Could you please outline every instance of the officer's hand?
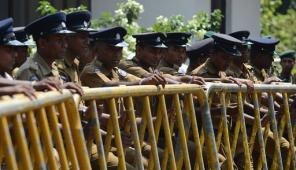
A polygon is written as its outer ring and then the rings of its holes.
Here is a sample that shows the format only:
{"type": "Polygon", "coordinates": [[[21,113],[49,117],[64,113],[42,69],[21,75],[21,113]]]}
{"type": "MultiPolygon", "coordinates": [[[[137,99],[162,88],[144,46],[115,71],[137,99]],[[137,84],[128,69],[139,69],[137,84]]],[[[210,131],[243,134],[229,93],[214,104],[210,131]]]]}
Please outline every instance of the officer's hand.
{"type": "Polygon", "coordinates": [[[205,80],[201,77],[197,76],[192,76],[191,84],[205,85],[206,84],[205,80]]]}
{"type": "Polygon", "coordinates": [[[19,94],[23,94],[30,98],[32,100],[36,98],[35,92],[34,88],[30,85],[15,85],[17,86],[1,87],[1,91],[0,94],[3,95],[10,95],[19,94]]]}
{"type": "Polygon", "coordinates": [[[83,95],[83,91],[80,85],[77,84],[72,82],[66,82],[68,83],[64,83],[62,86],[63,89],[67,89],[71,91],[73,93],[77,93],[81,96],[83,95]]]}
{"type": "Polygon", "coordinates": [[[243,83],[239,80],[230,76],[231,77],[226,77],[221,79],[222,82],[225,83],[233,83],[238,85],[239,86],[243,85],[241,84],[243,83]]]}
{"type": "Polygon", "coordinates": [[[277,77],[273,76],[274,77],[270,77],[266,79],[265,79],[263,83],[266,84],[271,84],[273,82],[282,82],[282,80],[277,77]]]}
{"type": "Polygon", "coordinates": [[[38,82],[34,82],[33,85],[34,89],[36,89],[38,91],[56,90],[61,91],[62,89],[62,84],[58,80],[53,77],[50,77],[46,78],[38,82]]]}
{"type": "Polygon", "coordinates": [[[145,78],[144,78],[140,81],[141,83],[139,84],[148,85],[162,85],[164,88],[166,83],[167,85],[167,81],[166,80],[162,75],[158,74],[153,74],[152,76],[145,78]]]}
{"type": "Polygon", "coordinates": [[[254,90],[254,85],[253,81],[249,80],[246,80],[242,83],[245,84],[247,87],[247,91],[249,92],[253,92],[254,90]]]}

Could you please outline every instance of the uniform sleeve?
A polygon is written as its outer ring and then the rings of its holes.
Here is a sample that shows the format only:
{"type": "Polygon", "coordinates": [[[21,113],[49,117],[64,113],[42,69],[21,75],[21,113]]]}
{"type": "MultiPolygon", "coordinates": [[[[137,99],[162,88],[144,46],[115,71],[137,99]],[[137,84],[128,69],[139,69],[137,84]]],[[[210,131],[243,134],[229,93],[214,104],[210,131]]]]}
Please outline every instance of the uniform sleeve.
{"type": "Polygon", "coordinates": [[[80,77],[81,83],[83,86],[87,86],[92,88],[97,87],[103,87],[105,85],[106,81],[101,78],[102,77],[98,75],[101,73],[94,73],[96,72],[88,73],[82,72],[81,76],[80,77]]]}
{"type": "Polygon", "coordinates": [[[40,81],[40,80],[37,75],[34,71],[35,70],[29,69],[31,68],[27,68],[25,69],[19,69],[16,74],[16,79],[19,80],[35,81],[40,81]]]}
{"type": "Polygon", "coordinates": [[[141,67],[135,65],[129,61],[124,61],[124,60],[120,62],[119,67],[121,69],[127,72],[128,73],[138,77],[143,78],[151,75],[151,73],[150,73],[141,67]]]}

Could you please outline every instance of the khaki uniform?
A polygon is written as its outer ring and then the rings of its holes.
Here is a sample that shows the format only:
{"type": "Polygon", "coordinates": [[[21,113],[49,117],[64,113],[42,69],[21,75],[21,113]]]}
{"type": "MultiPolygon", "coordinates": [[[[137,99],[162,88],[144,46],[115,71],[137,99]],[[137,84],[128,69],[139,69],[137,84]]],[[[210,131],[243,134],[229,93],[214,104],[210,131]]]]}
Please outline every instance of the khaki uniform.
{"type": "Polygon", "coordinates": [[[253,74],[254,70],[252,66],[248,64],[244,64],[243,63],[242,68],[240,68],[234,64],[232,63],[228,68],[226,71],[226,75],[229,76],[231,76],[235,78],[247,79],[251,80],[255,82],[257,81],[255,76],[253,74]]]}
{"type": "Polygon", "coordinates": [[[60,75],[62,80],[65,82],[73,82],[77,83],[81,81],[79,81],[78,70],[79,62],[75,57],[74,61],[71,57],[67,56],[63,59],[59,59],[55,61],[56,64],[60,75]]]}
{"type": "Polygon", "coordinates": [[[185,74],[183,74],[178,72],[179,68],[179,66],[175,65],[172,66],[163,60],[161,60],[157,68],[158,68],[159,71],[165,74],[168,74],[176,76],[181,76],[185,74]]]}
{"type": "Polygon", "coordinates": [[[139,80],[141,79],[137,77],[127,73],[124,71],[118,68],[117,67],[113,68],[111,72],[108,71],[103,67],[101,62],[97,60],[93,60],[92,62],[85,66],[85,67],[82,72],[80,77],[82,85],[88,86],[91,87],[100,87],[104,86],[106,82],[115,81],[134,81],[139,80]]]}
{"type": "Polygon", "coordinates": [[[261,70],[255,67],[255,66],[253,67],[254,69],[253,74],[256,78],[257,82],[256,80],[255,83],[260,83],[264,82],[264,80],[268,78],[273,76],[272,72],[269,70],[261,69],[261,70]]]}
{"type": "Polygon", "coordinates": [[[206,78],[222,78],[226,77],[226,73],[223,71],[219,71],[214,65],[211,59],[212,58],[208,58],[205,63],[204,63],[189,73],[192,75],[200,76],[206,78]]]}
{"type": "Polygon", "coordinates": [[[143,68],[140,63],[139,59],[135,56],[133,59],[129,60],[121,60],[119,66],[119,68],[129,73],[130,74],[134,75],[141,78],[147,77],[151,75],[152,72],[153,74],[153,69],[151,67],[147,68],[143,68]]]}
{"type": "Polygon", "coordinates": [[[39,81],[47,77],[53,76],[59,79],[60,79],[60,77],[57,68],[55,64],[52,65],[52,67],[48,66],[48,65],[42,57],[37,53],[35,53],[33,57],[28,58],[24,64],[20,67],[16,75],[16,79],[22,80],[35,81],[39,81]]]}

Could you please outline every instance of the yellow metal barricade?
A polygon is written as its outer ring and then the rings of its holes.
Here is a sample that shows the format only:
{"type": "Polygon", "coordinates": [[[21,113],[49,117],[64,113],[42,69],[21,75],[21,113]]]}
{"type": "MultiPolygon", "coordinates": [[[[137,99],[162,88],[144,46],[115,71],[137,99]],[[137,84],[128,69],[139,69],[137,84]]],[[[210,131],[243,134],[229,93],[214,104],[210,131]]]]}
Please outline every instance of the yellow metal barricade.
{"type": "Polygon", "coordinates": [[[217,149],[219,153],[226,157],[227,169],[233,169],[235,165],[245,169],[295,169],[295,149],[294,145],[295,129],[295,123],[291,123],[289,107],[289,95],[296,93],[296,85],[255,85],[255,90],[252,92],[247,92],[246,86],[239,87],[239,86],[232,84],[209,84],[207,88],[207,93],[211,108],[211,110],[215,107],[222,109],[218,115],[212,114],[213,122],[215,122],[214,127],[216,138],[217,149]],[[268,121],[263,125],[264,120],[263,115],[259,115],[265,110],[269,111],[267,113],[268,121]],[[231,112],[232,106],[235,102],[236,113],[231,112]],[[280,106],[280,110],[275,108],[275,102],[278,102],[280,106]],[[248,109],[247,105],[251,105],[250,104],[254,106],[252,110],[248,109]],[[216,98],[220,98],[220,102],[217,102],[216,98]],[[215,120],[219,119],[218,124],[215,120]],[[248,114],[253,116],[249,118],[248,114]]]}
{"type": "Polygon", "coordinates": [[[216,146],[207,98],[202,87],[195,85],[181,84],[183,85],[168,85],[164,88],[155,86],[129,86],[97,88],[86,89],[82,99],[88,108],[85,117],[88,122],[94,122],[91,129],[95,133],[89,133],[95,135],[92,139],[88,139],[89,149],[93,149],[96,145],[97,153],[97,167],[92,168],[106,169],[109,160],[108,156],[111,152],[118,157],[118,169],[126,169],[128,164],[137,169],[169,169],[219,169],[216,146]],[[123,147],[122,136],[123,131],[131,135],[133,143],[128,147],[123,147]],[[103,114],[111,115],[107,120],[102,118],[103,114]],[[123,117],[127,117],[125,121],[121,121],[123,117]],[[197,119],[197,115],[200,115],[201,120],[197,119]],[[101,124],[108,124],[103,128],[101,124]],[[102,134],[103,131],[107,131],[106,134],[102,134]]]}
{"type": "Polygon", "coordinates": [[[73,99],[72,94],[68,91],[64,91],[62,95],[60,92],[49,92],[37,94],[37,99],[31,100],[21,95],[17,95],[13,97],[3,97],[0,101],[0,161],[1,169],[72,169],[91,169],[89,157],[88,156],[82,129],[80,117],[73,99]]]}

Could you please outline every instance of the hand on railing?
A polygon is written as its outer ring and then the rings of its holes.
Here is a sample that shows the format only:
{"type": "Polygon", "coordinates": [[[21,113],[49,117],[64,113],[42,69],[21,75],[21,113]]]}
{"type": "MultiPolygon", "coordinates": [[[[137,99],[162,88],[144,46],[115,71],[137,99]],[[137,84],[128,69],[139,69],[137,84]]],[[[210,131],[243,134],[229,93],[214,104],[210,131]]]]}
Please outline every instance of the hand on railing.
{"type": "Polygon", "coordinates": [[[163,85],[161,86],[165,87],[165,84],[167,84],[167,81],[166,80],[162,75],[158,74],[153,74],[153,75],[146,78],[144,78],[140,81],[139,85],[163,85]]]}
{"type": "Polygon", "coordinates": [[[56,78],[52,77],[47,77],[49,78],[46,78],[40,81],[34,82],[32,84],[34,89],[38,90],[36,91],[41,91],[56,90],[61,91],[62,89],[62,85],[56,78]]]}
{"type": "Polygon", "coordinates": [[[80,95],[81,96],[83,95],[83,91],[81,87],[81,86],[76,83],[71,82],[66,82],[68,83],[64,83],[62,86],[62,88],[67,89],[71,91],[71,93],[76,93],[80,95]]]}
{"type": "Polygon", "coordinates": [[[10,95],[19,94],[23,94],[30,98],[32,100],[36,98],[35,91],[35,90],[32,86],[28,85],[14,85],[16,86],[1,87],[0,90],[0,96],[3,95],[10,95]]]}
{"type": "Polygon", "coordinates": [[[265,79],[263,83],[266,84],[270,84],[274,82],[282,82],[282,80],[277,77],[273,76],[274,77],[270,77],[266,79],[265,79]]]}

